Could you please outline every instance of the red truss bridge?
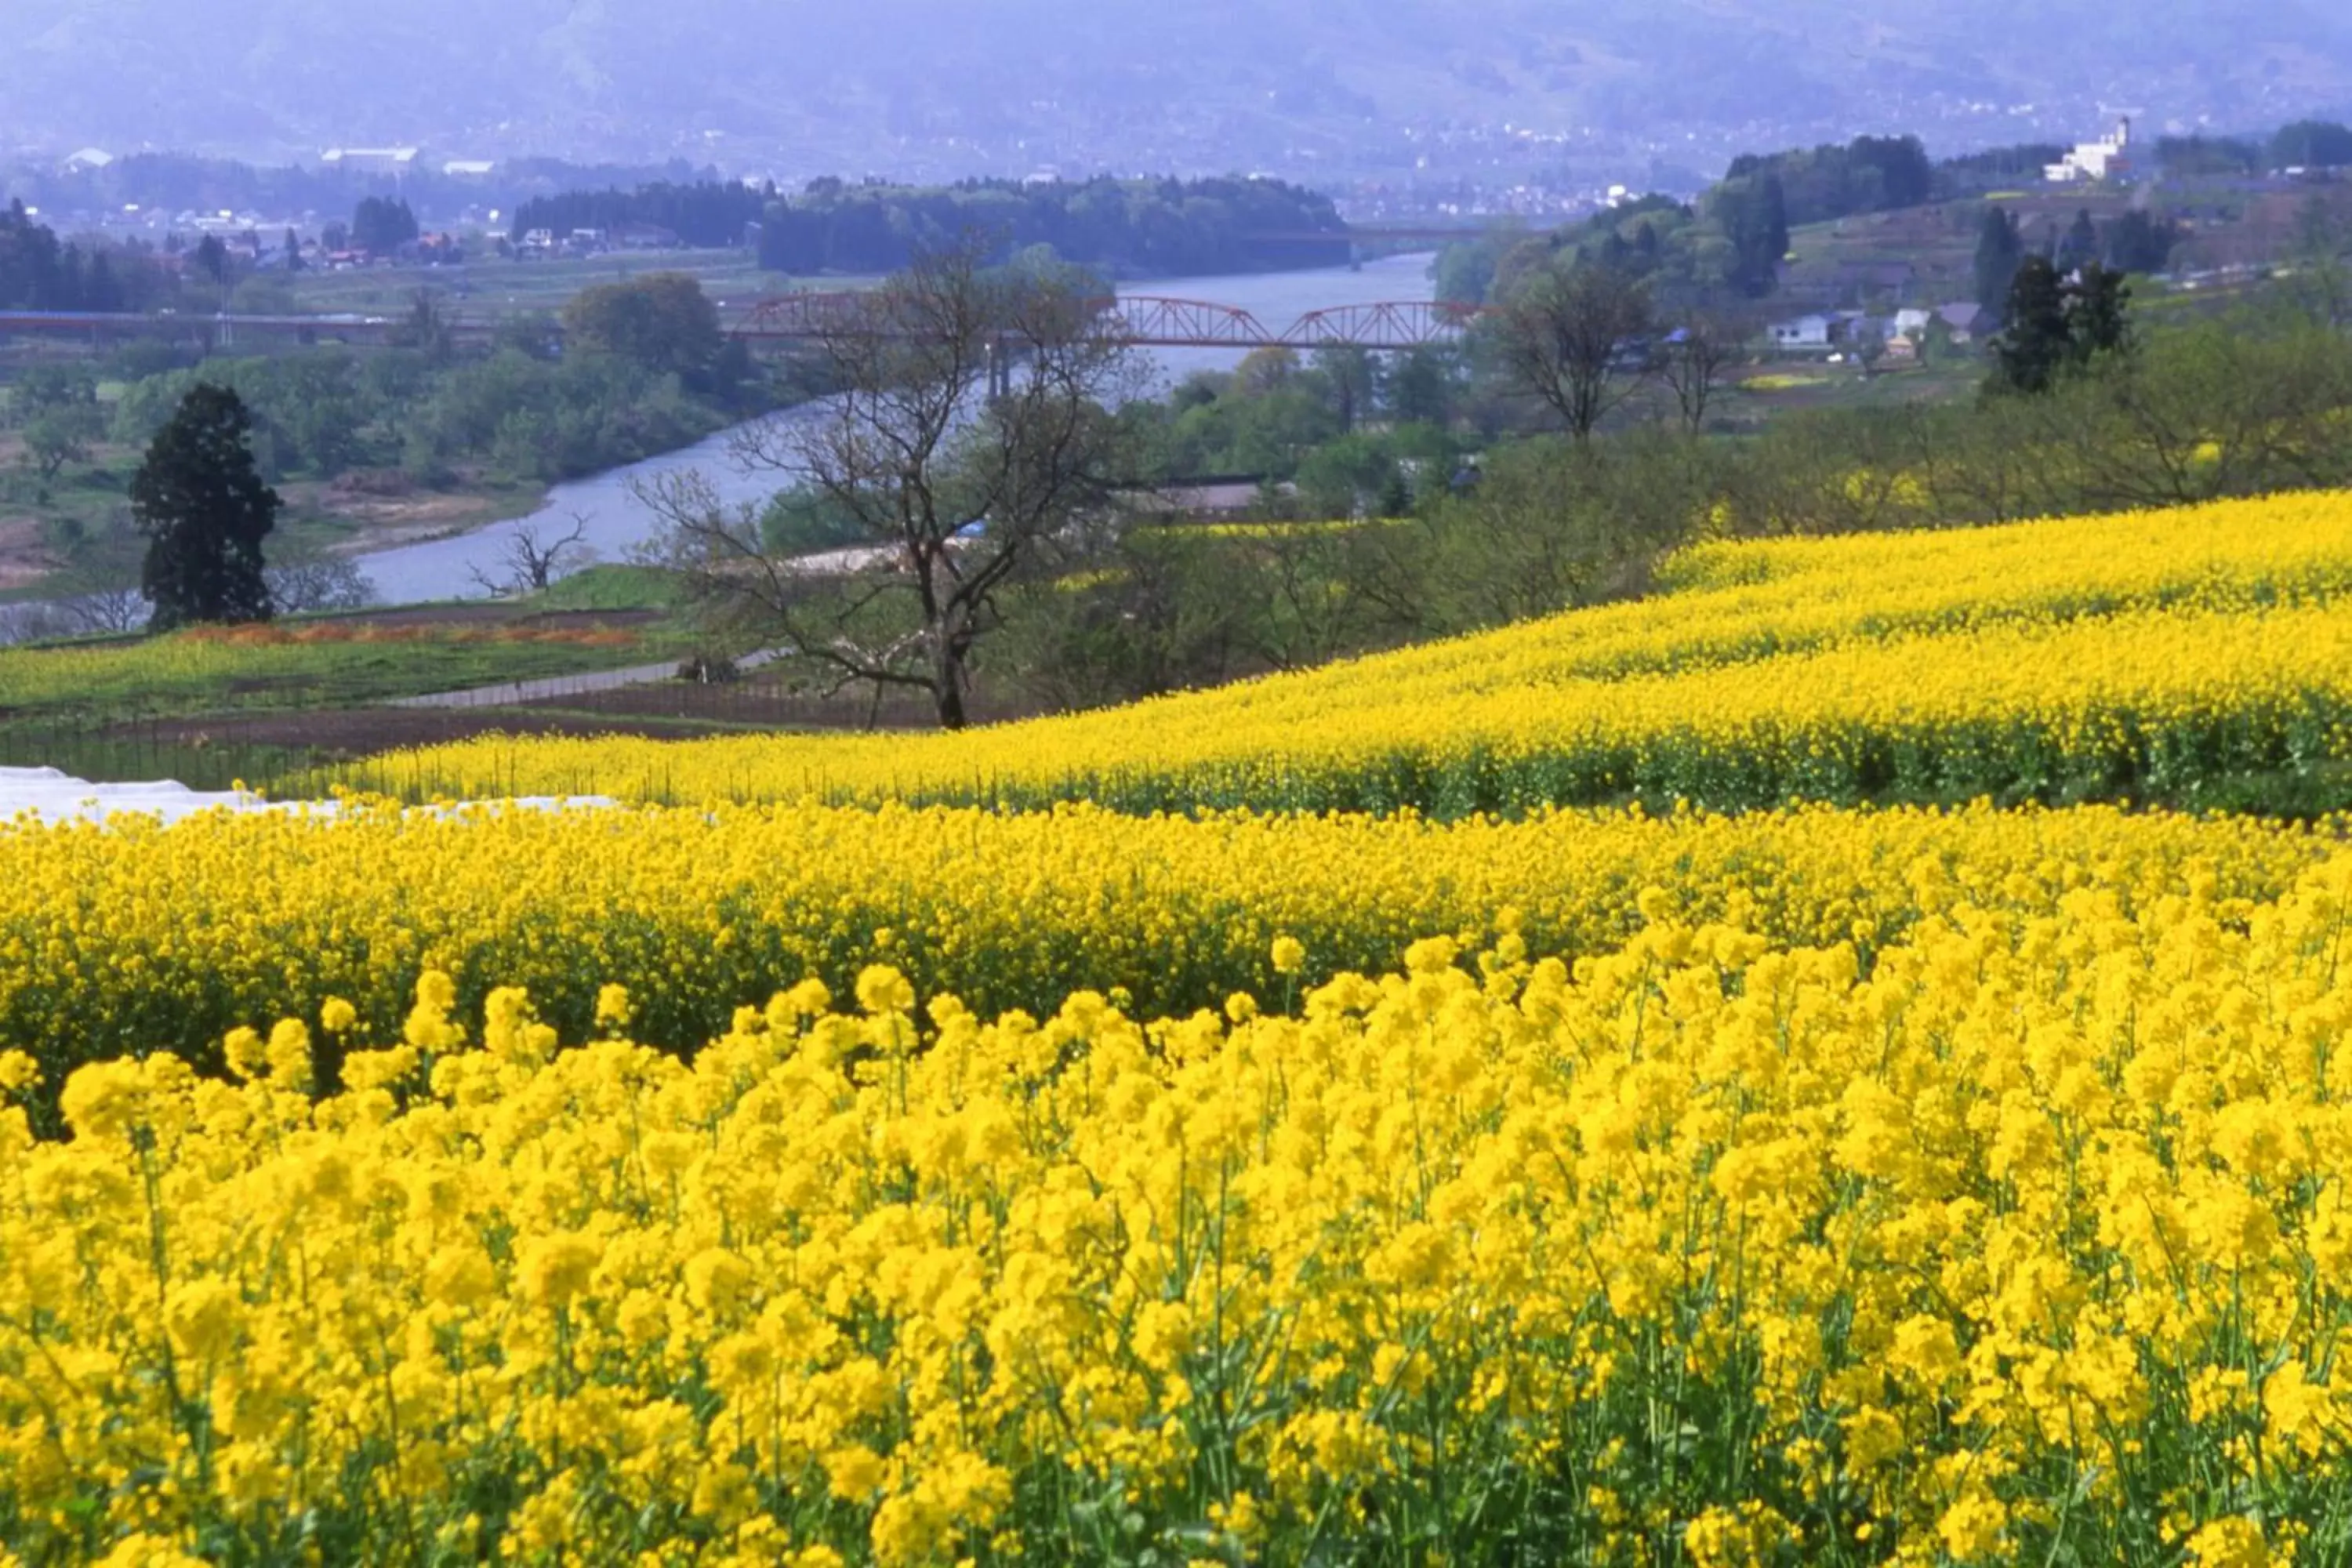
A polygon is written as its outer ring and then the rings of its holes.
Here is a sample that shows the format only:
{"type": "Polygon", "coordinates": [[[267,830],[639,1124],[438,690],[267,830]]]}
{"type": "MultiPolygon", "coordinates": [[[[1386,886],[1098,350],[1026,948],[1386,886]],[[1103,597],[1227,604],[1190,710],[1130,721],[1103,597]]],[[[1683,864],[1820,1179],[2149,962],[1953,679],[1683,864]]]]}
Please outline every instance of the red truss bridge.
{"type": "MultiPolygon", "coordinates": [[[[1145,296],[1095,301],[1097,330],[1111,341],[1134,347],[1233,349],[1351,347],[1381,353],[1454,343],[1483,311],[1478,308],[1428,301],[1393,301],[1340,306],[1309,311],[1277,331],[1248,310],[1207,301],[1145,296]]],[[[869,297],[854,292],[805,292],[777,297],[760,303],[736,322],[734,336],[753,342],[814,339],[856,328],[866,321],[869,297]]]]}

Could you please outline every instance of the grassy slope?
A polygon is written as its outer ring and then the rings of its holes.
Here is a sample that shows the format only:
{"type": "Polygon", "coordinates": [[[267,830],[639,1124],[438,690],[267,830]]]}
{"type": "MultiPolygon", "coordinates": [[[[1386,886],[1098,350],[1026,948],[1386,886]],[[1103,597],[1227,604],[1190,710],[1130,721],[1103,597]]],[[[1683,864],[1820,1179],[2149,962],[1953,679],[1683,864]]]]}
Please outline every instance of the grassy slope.
{"type": "Polygon", "coordinates": [[[46,724],[67,719],[84,726],[140,719],[280,708],[340,708],[446,690],[631,666],[657,660],[688,645],[689,638],[665,621],[642,626],[556,626],[535,621],[528,613],[497,614],[443,625],[379,626],[363,617],[302,623],[257,633],[205,634],[0,649],[0,725],[46,724]]]}

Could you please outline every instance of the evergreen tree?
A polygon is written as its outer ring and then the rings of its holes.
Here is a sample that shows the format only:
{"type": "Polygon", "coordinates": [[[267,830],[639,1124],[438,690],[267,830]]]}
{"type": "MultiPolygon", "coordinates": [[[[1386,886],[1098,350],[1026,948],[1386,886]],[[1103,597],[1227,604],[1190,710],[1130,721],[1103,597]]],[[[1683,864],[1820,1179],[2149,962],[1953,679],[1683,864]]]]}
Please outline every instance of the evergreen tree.
{"type": "Polygon", "coordinates": [[[149,541],[142,585],[153,608],[151,626],[161,632],[196,623],[233,623],[268,619],[272,605],[264,576],[262,542],[272,531],[281,498],[259,478],[249,445],[252,420],[242,400],[229,388],[205,384],[193,387],[151,445],[130,489],[133,518],[149,541]]]}
{"type": "Polygon", "coordinates": [[[2171,222],[2159,223],[2145,211],[2136,208],[2125,213],[2109,226],[2105,237],[2105,265],[2123,272],[2146,274],[2160,271],[2168,265],[2171,252],[2179,240],[2179,231],[2171,222]]]}
{"type": "Polygon", "coordinates": [[[2334,167],[2352,164],[2352,129],[2336,122],[2305,120],[2284,127],[2274,135],[2270,150],[2272,165],[2276,168],[2301,167],[2334,167]]]}
{"type": "Polygon", "coordinates": [[[1999,390],[2036,395],[2051,389],[2063,368],[2076,358],[2070,319],[2068,294],[2054,263],[2042,256],[2027,257],[2016,269],[2007,298],[2004,329],[1994,343],[1996,363],[1991,384],[1999,390]]]}
{"type": "Polygon", "coordinates": [[[1978,301],[1989,311],[1998,311],[2008,298],[2025,256],[2025,247],[2014,217],[1997,207],[1987,207],[1973,265],[1978,301]]]}
{"type": "Polygon", "coordinates": [[[126,310],[125,294],[116,278],[107,253],[101,249],[93,253],[85,285],[84,309],[98,312],[113,313],[126,310]]]}
{"type": "Polygon", "coordinates": [[[2102,355],[2127,353],[2131,345],[2127,312],[2130,292],[2125,274],[2095,262],[2084,267],[2070,289],[2067,308],[2069,332],[2075,362],[2084,364],[2102,355]]]}
{"type": "Polygon", "coordinates": [[[1768,173],[1727,181],[1712,197],[1713,214],[1721,225],[1731,247],[1724,281],[1748,298],[1760,298],[1772,292],[1790,242],[1786,197],[1779,174],[1768,173]]]}
{"type": "Polygon", "coordinates": [[[2129,353],[2131,342],[2128,317],[2129,289],[2125,275],[2095,261],[2085,265],[2072,282],[2061,278],[2056,264],[2045,258],[2031,257],[2020,267],[2009,298],[2007,327],[1995,342],[1996,367],[1990,384],[1996,390],[2032,395],[2047,392],[2068,372],[2087,367],[2103,356],[2129,353]]]}
{"type": "Polygon", "coordinates": [[[207,234],[198,245],[193,256],[194,270],[217,286],[226,287],[230,270],[230,264],[226,247],[217,236],[207,234]]]}
{"type": "Polygon", "coordinates": [[[2076,216],[2060,245],[2057,257],[2058,267],[2062,274],[2072,274],[2083,268],[2096,262],[2101,253],[2098,234],[2088,209],[2079,209],[2076,216]]]}
{"type": "Polygon", "coordinates": [[[353,246],[377,255],[389,255],[419,237],[420,228],[410,208],[403,199],[372,196],[362,200],[355,212],[349,237],[353,246]]]}

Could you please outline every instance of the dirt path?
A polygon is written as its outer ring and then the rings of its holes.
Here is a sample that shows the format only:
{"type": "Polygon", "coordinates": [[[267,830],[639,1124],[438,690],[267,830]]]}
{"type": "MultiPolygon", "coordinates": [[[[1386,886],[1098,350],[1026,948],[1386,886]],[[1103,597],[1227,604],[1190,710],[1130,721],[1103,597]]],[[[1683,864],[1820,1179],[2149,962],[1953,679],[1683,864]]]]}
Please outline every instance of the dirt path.
{"type": "MultiPolygon", "coordinates": [[[[498,708],[609,691],[671,680],[677,677],[679,662],[672,661],[583,674],[507,683],[394,700],[383,706],[414,709],[498,708]]],[[[739,672],[757,668],[786,657],[782,650],[769,649],[749,654],[734,662],[739,672]]]]}

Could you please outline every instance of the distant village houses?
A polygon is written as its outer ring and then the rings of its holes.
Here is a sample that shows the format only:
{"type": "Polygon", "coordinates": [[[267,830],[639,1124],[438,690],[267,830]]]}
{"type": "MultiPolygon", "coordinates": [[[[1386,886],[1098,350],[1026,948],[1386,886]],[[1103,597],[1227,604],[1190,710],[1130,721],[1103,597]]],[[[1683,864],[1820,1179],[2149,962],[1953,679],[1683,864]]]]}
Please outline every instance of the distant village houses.
{"type": "Polygon", "coordinates": [[[1987,329],[1985,310],[1975,302],[1956,302],[1936,308],[1908,307],[1896,310],[1891,317],[1853,310],[1810,313],[1775,322],[1766,330],[1769,344],[1777,352],[1796,354],[1831,354],[1841,351],[1884,345],[1887,363],[1899,365],[1916,363],[1924,347],[1939,333],[1953,345],[1967,345],[1987,329]]]}

